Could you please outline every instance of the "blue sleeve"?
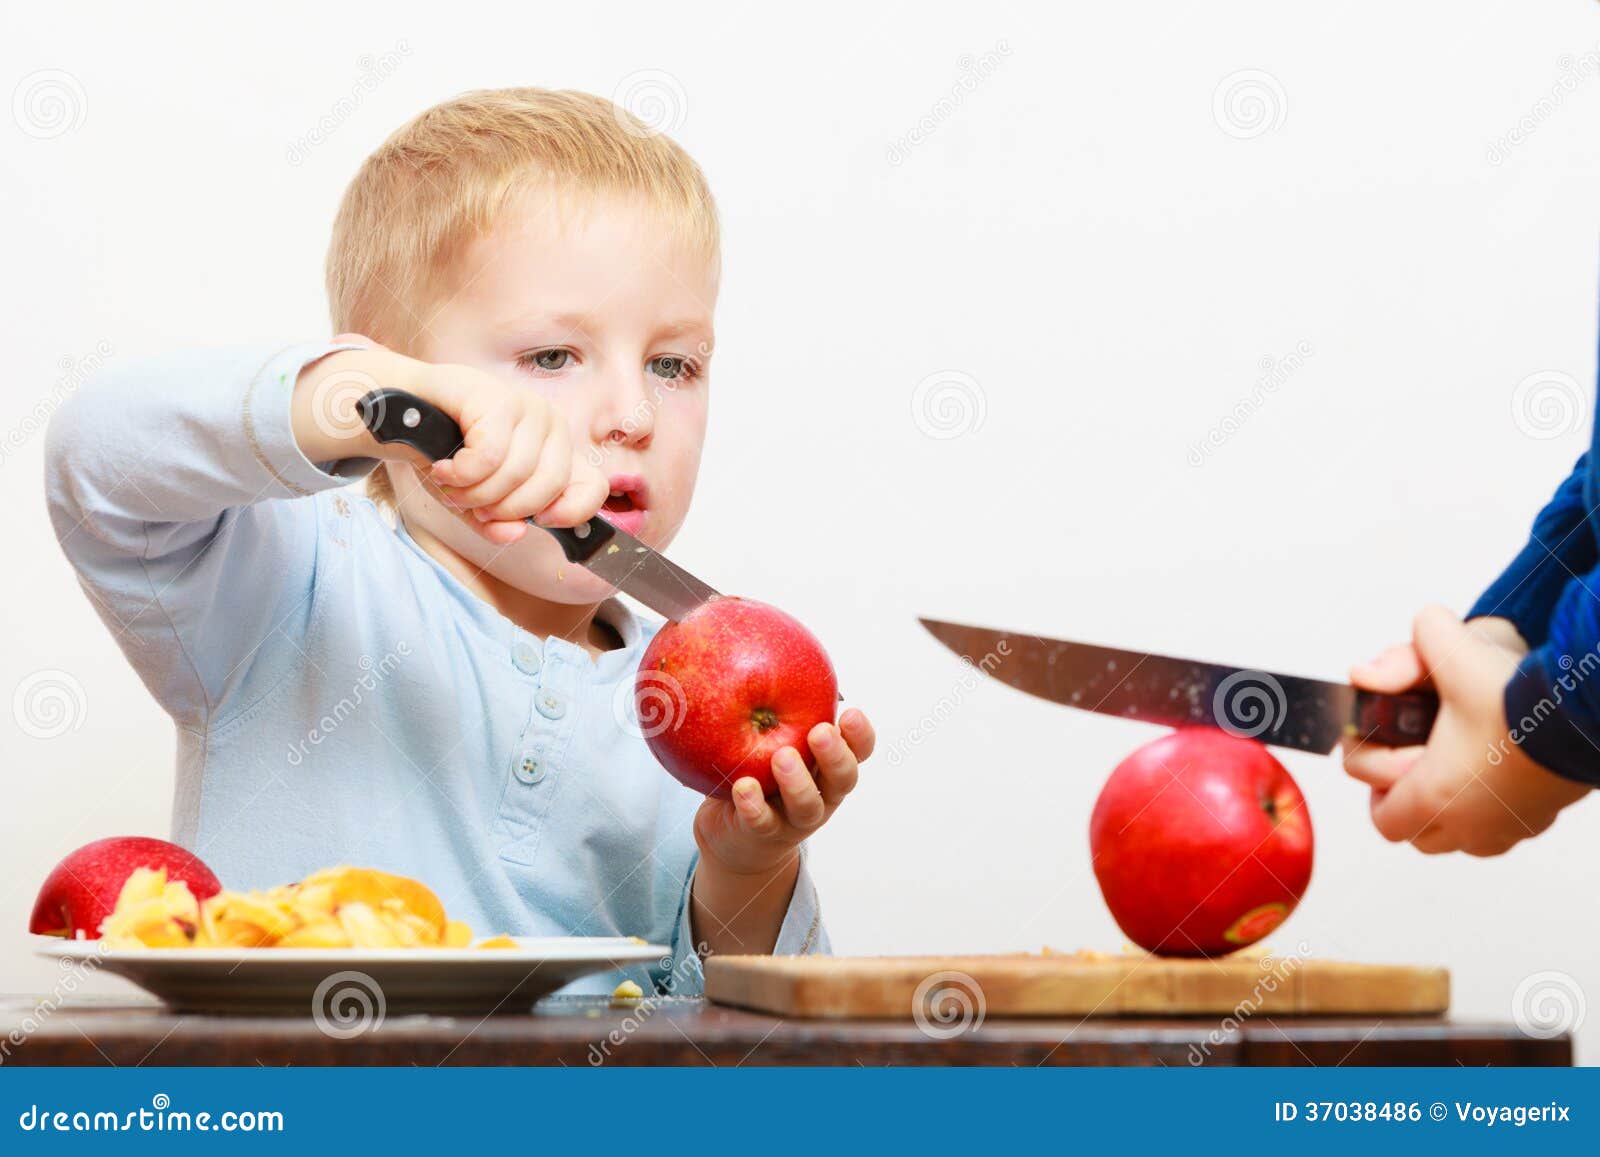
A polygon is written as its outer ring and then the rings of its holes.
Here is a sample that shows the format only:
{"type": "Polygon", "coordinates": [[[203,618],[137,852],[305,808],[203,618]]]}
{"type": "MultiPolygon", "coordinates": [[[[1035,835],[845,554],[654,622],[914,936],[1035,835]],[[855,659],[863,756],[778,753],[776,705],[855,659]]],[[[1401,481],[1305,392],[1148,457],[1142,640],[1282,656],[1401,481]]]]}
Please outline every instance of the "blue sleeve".
{"type": "MultiPolygon", "coordinates": [[[[808,848],[801,844],[801,861],[790,902],[770,955],[831,955],[831,944],[822,923],[818,895],[807,866],[808,848]]],[[[670,967],[667,976],[656,980],[657,990],[674,995],[700,995],[703,991],[704,975],[699,942],[695,942],[692,925],[691,900],[693,875],[691,871],[681,899],[670,967]]]]}
{"type": "Polygon", "coordinates": [[[1600,786],[1600,571],[1600,566],[1568,582],[1549,622],[1548,637],[1522,661],[1505,690],[1504,703],[1511,737],[1530,758],[1558,775],[1592,786],[1600,786]]]}
{"type": "MultiPolygon", "coordinates": [[[[241,689],[288,675],[294,648],[269,645],[307,616],[316,559],[317,517],[309,502],[288,501],[347,484],[353,479],[309,463],[293,438],[289,401],[301,368],[344,346],[309,344],[288,347],[202,350],[112,367],[85,385],[53,418],[46,439],[46,490],[50,516],[60,544],[102,619],[154,697],[180,726],[202,732],[241,699],[241,689]]],[[[371,465],[355,461],[342,468],[358,474],[371,465]]]]}
{"type": "Polygon", "coordinates": [[[1588,517],[1584,491],[1589,459],[1586,453],[1535,520],[1528,542],[1503,574],[1488,588],[1469,611],[1467,617],[1497,616],[1510,620],[1531,647],[1538,647],[1546,641],[1555,607],[1575,574],[1589,573],[1600,560],[1600,554],[1588,517]]]}

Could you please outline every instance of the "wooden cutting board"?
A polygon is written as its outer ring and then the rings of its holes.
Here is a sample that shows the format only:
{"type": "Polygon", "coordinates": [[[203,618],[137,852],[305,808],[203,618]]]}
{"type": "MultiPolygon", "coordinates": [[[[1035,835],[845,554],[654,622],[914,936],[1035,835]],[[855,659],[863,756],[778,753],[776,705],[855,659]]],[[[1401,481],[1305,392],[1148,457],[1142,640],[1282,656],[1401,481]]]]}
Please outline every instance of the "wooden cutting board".
{"type": "Polygon", "coordinates": [[[1292,956],[1242,954],[1214,960],[1179,960],[1152,955],[1040,954],[902,957],[815,957],[714,956],[705,963],[706,995],[713,1001],[792,1017],[925,1019],[943,1024],[981,1008],[983,1016],[1099,1016],[1224,1015],[1259,1012],[1269,1015],[1379,1014],[1416,1015],[1444,1013],[1449,1003],[1449,972],[1444,968],[1340,962],[1292,956]]]}

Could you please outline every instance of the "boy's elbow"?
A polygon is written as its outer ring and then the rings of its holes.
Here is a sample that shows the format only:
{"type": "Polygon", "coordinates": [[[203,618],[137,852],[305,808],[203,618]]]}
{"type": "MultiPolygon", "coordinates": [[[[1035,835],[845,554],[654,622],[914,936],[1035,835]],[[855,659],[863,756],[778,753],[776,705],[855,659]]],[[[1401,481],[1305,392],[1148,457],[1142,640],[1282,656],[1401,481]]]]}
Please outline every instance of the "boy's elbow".
{"type": "Polygon", "coordinates": [[[50,514],[59,534],[62,517],[79,513],[83,505],[83,498],[73,472],[73,463],[84,458],[82,448],[89,439],[83,414],[82,395],[78,393],[71,396],[50,416],[45,433],[44,457],[45,461],[45,492],[50,514]]]}
{"type": "Polygon", "coordinates": [[[44,444],[46,503],[58,536],[65,544],[69,535],[89,520],[132,469],[133,439],[117,407],[118,385],[115,369],[101,370],[66,397],[49,417],[44,444]]]}

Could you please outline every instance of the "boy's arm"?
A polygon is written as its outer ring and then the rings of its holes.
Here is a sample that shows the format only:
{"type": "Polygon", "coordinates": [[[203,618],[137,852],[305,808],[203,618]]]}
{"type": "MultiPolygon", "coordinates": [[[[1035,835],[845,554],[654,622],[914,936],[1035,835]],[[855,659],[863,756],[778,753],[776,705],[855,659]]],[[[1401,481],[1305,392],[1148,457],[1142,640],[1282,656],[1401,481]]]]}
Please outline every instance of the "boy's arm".
{"type": "Polygon", "coordinates": [[[858,783],[860,763],[870,757],[876,743],[873,727],[861,710],[849,708],[835,724],[817,724],[806,738],[817,765],[814,777],[793,747],[785,747],[773,756],[772,769],[780,794],[765,800],[755,779],[746,776],[735,782],[731,799],[708,798],[695,815],[694,829],[699,855],[683,896],[675,939],[673,973],[665,983],[670,990],[681,990],[690,979],[697,983],[700,958],[718,953],[791,955],[828,954],[832,949],[822,924],[816,891],[805,865],[804,840],[827,822],[858,783]]]}
{"type": "Polygon", "coordinates": [[[671,971],[660,984],[671,995],[696,995],[703,989],[703,959],[720,952],[733,954],[830,955],[832,947],[822,920],[817,890],[806,864],[806,851],[802,845],[788,869],[763,880],[729,882],[713,872],[702,873],[703,857],[697,857],[681,902],[674,939],[671,971]]]}
{"type": "MultiPolygon", "coordinates": [[[[252,670],[267,677],[281,650],[260,645],[280,629],[292,635],[309,617],[317,544],[317,514],[311,503],[286,501],[344,485],[370,468],[370,462],[317,465],[301,451],[291,421],[291,400],[302,372],[342,346],[318,343],[286,347],[201,350],[115,367],[88,384],[55,415],[47,437],[47,500],[58,539],[97,609],[152,692],[181,725],[200,729],[214,722],[219,706],[252,670]]],[[[365,456],[367,444],[352,439],[353,458],[365,456]]],[[[324,410],[332,415],[338,400],[324,393],[324,410]]]]}
{"type": "Polygon", "coordinates": [[[1494,617],[1508,620],[1531,648],[1544,644],[1555,605],[1575,574],[1586,574],[1600,562],[1600,550],[1588,522],[1589,509],[1584,495],[1589,460],[1586,453],[1534,521],[1529,540],[1515,559],[1474,604],[1466,618],[1494,617]]]}

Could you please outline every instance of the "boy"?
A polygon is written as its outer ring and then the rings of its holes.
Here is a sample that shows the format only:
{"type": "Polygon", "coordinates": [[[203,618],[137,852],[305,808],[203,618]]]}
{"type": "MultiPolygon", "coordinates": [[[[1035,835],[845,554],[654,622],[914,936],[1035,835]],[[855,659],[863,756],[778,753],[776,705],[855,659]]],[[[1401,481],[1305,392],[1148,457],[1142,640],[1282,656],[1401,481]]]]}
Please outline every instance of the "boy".
{"type": "Polygon", "coordinates": [[[647,988],[693,990],[701,952],[823,953],[828,947],[800,847],[850,792],[875,740],[859,710],[810,732],[815,778],[791,747],[772,761],[781,794],[770,801],[745,777],[729,801],[702,799],[673,781],[650,757],[632,713],[632,678],[656,625],[640,620],[523,518],[570,527],[601,511],[657,549],[669,544],[688,510],[704,435],[719,263],[718,221],[700,170],[680,148],[605,101],[584,94],[521,89],[467,94],[421,114],[370,156],[346,192],[329,247],[328,285],[338,341],[279,349],[204,350],[124,368],[82,391],[50,427],[49,506],[62,545],[103,618],[179,731],[175,838],[199,852],[230,888],[270,886],[343,861],[417,877],[475,929],[527,935],[636,935],[673,946],[673,958],[632,977],[647,988]],[[373,440],[355,415],[354,400],[376,387],[403,387],[439,405],[463,427],[465,448],[437,465],[373,440]],[[365,473],[374,503],[340,489],[365,473]]]}
{"type": "Polygon", "coordinates": [[[1372,788],[1372,820],[1386,839],[1408,841],[1426,854],[1460,850],[1478,856],[1496,855],[1551,826],[1559,812],[1600,782],[1600,606],[1600,456],[1593,444],[1536,520],[1527,546],[1462,621],[1443,607],[1428,607],[1416,617],[1412,643],[1390,647],[1375,660],[1352,670],[1353,682],[1376,691],[1400,691],[1428,681],[1439,692],[1442,710],[1425,747],[1401,749],[1361,746],[1345,752],[1345,770],[1372,788]]]}

